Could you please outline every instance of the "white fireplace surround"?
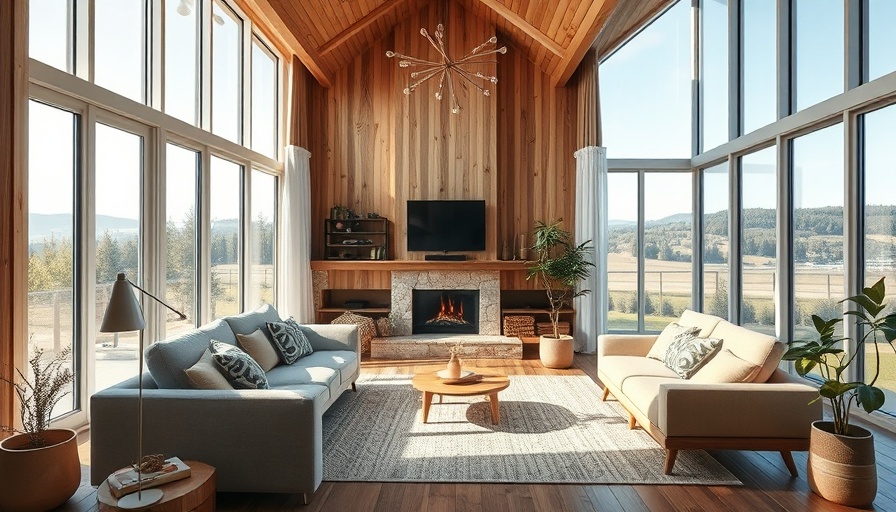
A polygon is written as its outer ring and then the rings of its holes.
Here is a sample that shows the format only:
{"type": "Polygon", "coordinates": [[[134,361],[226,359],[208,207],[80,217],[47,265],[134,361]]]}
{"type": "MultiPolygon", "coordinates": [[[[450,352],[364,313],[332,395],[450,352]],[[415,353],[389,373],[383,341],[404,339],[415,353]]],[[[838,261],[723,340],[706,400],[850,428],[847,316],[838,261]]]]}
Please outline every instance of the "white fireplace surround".
{"type": "Polygon", "coordinates": [[[391,271],[391,313],[393,321],[393,334],[399,336],[412,335],[412,290],[479,290],[479,335],[500,335],[500,277],[498,271],[391,271]]]}

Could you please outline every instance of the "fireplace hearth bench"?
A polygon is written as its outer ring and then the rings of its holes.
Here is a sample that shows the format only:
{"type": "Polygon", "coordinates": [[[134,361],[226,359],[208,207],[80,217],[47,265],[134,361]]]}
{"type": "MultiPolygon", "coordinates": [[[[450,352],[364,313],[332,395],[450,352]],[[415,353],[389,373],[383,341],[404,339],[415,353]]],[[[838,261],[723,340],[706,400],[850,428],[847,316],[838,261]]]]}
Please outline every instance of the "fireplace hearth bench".
{"type": "Polygon", "coordinates": [[[456,335],[434,334],[414,334],[414,335],[373,338],[371,342],[371,359],[446,359],[450,356],[448,348],[460,342],[463,343],[460,354],[461,359],[478,359],[482,358],[497,359],[523,359],[523,343],[520,338],[494,335],[456,335]]]}

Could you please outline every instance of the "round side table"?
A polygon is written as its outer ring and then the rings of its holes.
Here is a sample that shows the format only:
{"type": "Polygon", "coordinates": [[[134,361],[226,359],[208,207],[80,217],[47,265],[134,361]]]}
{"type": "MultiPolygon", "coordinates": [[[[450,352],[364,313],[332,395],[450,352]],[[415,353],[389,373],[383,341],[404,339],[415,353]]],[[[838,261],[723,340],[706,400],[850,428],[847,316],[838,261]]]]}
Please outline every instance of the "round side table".
{"type": "MultiPolygon", "coordinates": [[[[142,510],[148,512],[213,512],[215,508],[215,493],[216,483],[215,468],[197,461],[188,460],[184,461],[191,468],[191,477],[164,484],[154,488],[163,490],[164,495],[160,501],[153,505],[142,510]]],[[[117,507],[118,499],[111,495],[107,482],[104,481],[97,489],[97,499],[99,503],[99,511],[117,511],[122,510],[117,507]]]]}

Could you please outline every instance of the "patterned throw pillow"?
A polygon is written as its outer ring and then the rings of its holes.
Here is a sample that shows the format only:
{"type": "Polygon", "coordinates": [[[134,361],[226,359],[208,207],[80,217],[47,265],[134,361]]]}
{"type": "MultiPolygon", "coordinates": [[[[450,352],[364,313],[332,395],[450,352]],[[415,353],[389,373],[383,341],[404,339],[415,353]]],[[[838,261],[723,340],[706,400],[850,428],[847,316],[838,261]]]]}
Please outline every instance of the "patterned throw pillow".
{"type": "Polygon", "coordinates": [[[280,355],[282,361],[286,364],[292,364],[300,358],[309,355],[313,352],[313,348],[305,335],[293,319],[290,318],[283,322],[268,322],[267,326],[274,340],[275,345],[280,355]]]}
{"type": "Polygon", "coordinates": [[[665,366],[673,370],[683,379],[688,379],[710,359],[720,347],[722,340],[714,338],[701,338],[685,335],[681,335],[668,348],[664,361],[665,366]]]}
{"type": "Polygon", "coordinates": [[[235,389],[270,389],[264,372],[258,364],[246,353],[237,347],[220,341],[211,340],[209,344],[209,351],[222,374],[235,389]]]}
{"type": "Polygon", "coordinates": [[[646,357],[662,361],[664,361],[669,348],[680,336],[688,337],[695,336],[699,333],[700,329],[696,327],[683,326],[674,322],[668,325],[657,338],[654,344],[649,351],[646,357]]]}

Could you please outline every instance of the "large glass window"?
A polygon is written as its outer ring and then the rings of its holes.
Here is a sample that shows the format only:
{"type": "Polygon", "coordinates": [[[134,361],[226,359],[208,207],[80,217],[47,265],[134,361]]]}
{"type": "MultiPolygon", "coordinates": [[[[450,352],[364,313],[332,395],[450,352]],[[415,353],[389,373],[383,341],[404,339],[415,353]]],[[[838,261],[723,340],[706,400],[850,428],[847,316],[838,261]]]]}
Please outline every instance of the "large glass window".
{"type": "MultiPolygon", "coordinates": [[[[68,346],[77,355],[75,327],[75,257],[74,244],[75,222],[75,190],[78,150],[77,145],[79,116],[32,100],[29,106],[29,182],[53,185],[29,187],[28,200],[29,215],[28,220],[28,324],[29,356],[36,350],[43,350],[46,357],[53,357],[68,346]]],[[[74,385],[56,406],[51,415],[56,417],[79,408],[79,397],[74,391],[78,385],[77,380],[74,385]]],[[[82,377],[73,357],[69,365],[78,378],[82,377]]]]}
{"type": "Polygon", "coordinates": [[[896,45],[896,33],[893,29],[896,24],[896,3],[891,0],[868,0],[867,22],[868,26],[867,42],[868,46],[867,51],[868,80],[873,80],[896,70],[896,53],[892,52],[896,45]]]}
{"type": "Polygon", "coordinates": [[[146,0],[95,0],[94,63],[94,83],[138,102],[144,103],[147,73],[146,0]]]}
{"type": "Polygon", "coordinates": [[[140,286],[142,279],[140,264],[141,216],[141,179],[143,164],[143,137],[103,124],[96,124],[95,198],[96,268],[96,316],[95,320],[97,369],[95,380],[95,390],[101,390],[137,374],[139,342],[138,332],[118,333],[100,333],[99,328],[111,294],[112,286],[119,272],[124,272],[128,279],[140,286]]]}
{"type": "Polygon", "coordinates": [[[258,170],[253,170],[252,175],[250,255],[251,259],[249,293],[247,308],[253,308],[265,303],[271,304],[274,300],[274,258],[276,229],[275,224],[277,205],[277,177],[258,170]]]}
{"type": "Polygon", "coordinates": [[[730,239],[729,234],[729,167],[728,162],[703,170],[703,282],[703,308],[704,312],[727,319],[729,315],[729,288],[728,284],[730,239]]]}
{"type": "Polygon", "coordinates": [[[728,0],[701,0],[702,32],[702,65],[701,88],[702,145],[701,152],[711,149],[729,140],[729,97],[728,90],[729,84],[728,53],[729,49],[728,12],[728,0]]]}
{"type": "Polygon", "coordinates": [[[212,41],[212,133],[237,143],[241,143],[242,67],[242,22],[230,8],[219,1],[215,1],[213,6],[212,41]]]}
{"type": "Polygon", "coordinates": [[[692,287],[692,268],[691,264],[693,251],[692,232],[693,213],[692,202],[692,174],[688,172],[653,172],[644,174],[644,269],[645,294],[644,299],[645,329],[649,331],[660,331],[691,305],[692,287]]]}
{"type": "Polygon", "coordinates": [[[200,156],[198,152],[168,142],[166,149],[166,226],[167,244],[165,301],[170,305],[187,316],[186,320],[180,321],[175,315],[166,315],[166,333],[168,337],[196,326],[197,253],[197,185],[199,181],[200,156]]]}
{"type": "Polygon", "coordinates": [[[742,133],[748,133],[775,121],[777,117],[777,87],[776,83],[777,71],[776,67],[777,57],[776,51],[777,33],[777,0],[752,0],[741,2],[741,30],[743,42],[741,72],[743,101],[742,108],[742,133]]]}
{"type": "Polygon", "coordinates": [[[740,323],[752,329],[775,336],[775,301],[777,256],[776,235],[777,190],[776,167],[777,151],[774,146],[740,157],[742,209],[741,214],[741,243],[742,293],[740,307],[740,323]]]}
{"type": "Polygon", "coordinates": [[[29,53],[30,57],[67,72],[73,72],[73,29],[74,11],[73,0],[30,0],[29,5],[29,53]]]}
{"type": "Polygon", "coordinates": [[[638,174],[629,172],[614,172],[608,174],[608,243],[607,274],[609,298],[608,328],[612,330],[639,330],[638,268],[638,174]]]}
{"type": "Polygon", "coordinates": [[[690,2],[680,1],[601,64],[599,76],[601,109],[605,145],[611,158],[688,158],[692,155],[691,136],[691,34],[690,2]]]}
{"type": "MultiPolygon", "coordinates": [[[[861,121],[864,126],[864,224],[864,283],[868,287],[884,276],[888,294],[887,299],[890,311],[896,306],[896,196],[892,193],[896,188],[896,174],[893,170],[893,164],[896,160],[896,146],[892,143],[896,135],[896,106],[891,106],[863,115],[861,121]]],[[[886,343],[881,341],[876,348],[870,344],[865,347],[865,369],[866,383],[874,375],[879,361],[881,373],[875,385],[885,390],[886,396],[884,410],[896,415],[896,355],[886,343]]]]}
{"type": "Polygon", "coordinates": [[[199,118],[198,70],[199,66],[199,32],[198,28],[199,10],[199,3],[182,0],[165,0],[165,113],[197,126],[199,118]]]}
{"type": "Polygon", "coordinates": [[[801,110],[843,92],[844,86],[844,0],[794,0],[794,24],[795,64],[793,68],[795,87],[795,110],[801,110]]]}
{"type": "Polygon", "coordinates": [[[240,295],[240,254],[242,166],[212,155],[211,161],[210,204],[211,240],[210,244],[211,272],[211,294],[210,307],[211,317],[215,319],[241,312],[240,295]]]}
{"type": "Polygon", "coordinates": [[[278,94],[277,73],[277,59],[271,51],[257,38],[253,38],[252,61],[252,72],[251,131],[251,146],[253,150],[276,159],[277,151],[277,132],[278,128],[277,117],[278,94]]]}

